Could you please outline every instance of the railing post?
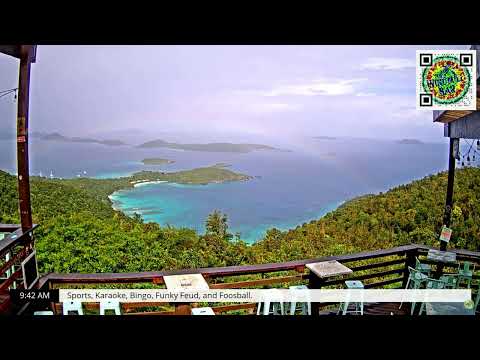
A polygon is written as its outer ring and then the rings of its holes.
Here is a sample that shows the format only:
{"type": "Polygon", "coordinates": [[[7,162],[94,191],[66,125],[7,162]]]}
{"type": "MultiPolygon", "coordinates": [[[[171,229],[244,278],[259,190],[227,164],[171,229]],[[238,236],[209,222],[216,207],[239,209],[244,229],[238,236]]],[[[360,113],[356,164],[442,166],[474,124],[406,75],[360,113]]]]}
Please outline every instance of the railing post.
{"type": "Polygon", "coordinates": [[[409,273],[408,267],[410,267],[415,268],[416,258],[418,254],[418,249],[416,248],[412,250],[408,250],[406,253],[406,259],[405,264],[404,275],[402,284],[402,288],[405,289],[408,281],[409,273]]]}

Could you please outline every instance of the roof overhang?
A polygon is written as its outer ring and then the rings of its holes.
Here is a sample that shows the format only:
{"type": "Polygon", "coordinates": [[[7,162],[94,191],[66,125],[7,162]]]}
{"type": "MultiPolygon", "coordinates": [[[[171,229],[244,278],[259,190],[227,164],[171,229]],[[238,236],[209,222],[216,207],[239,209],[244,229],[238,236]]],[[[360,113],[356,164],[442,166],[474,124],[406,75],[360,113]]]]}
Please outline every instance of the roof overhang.
{"type": "MultiPolygon", "coordinates": [[[[1,53],[20,59],[21,57],[21,46],[23,45],[0,45],[0,53],[1,53]]],[[[35,63],[36,59],[36,45],[30,45],[32,49],[31,60],[32,63],[35,63]]]]}

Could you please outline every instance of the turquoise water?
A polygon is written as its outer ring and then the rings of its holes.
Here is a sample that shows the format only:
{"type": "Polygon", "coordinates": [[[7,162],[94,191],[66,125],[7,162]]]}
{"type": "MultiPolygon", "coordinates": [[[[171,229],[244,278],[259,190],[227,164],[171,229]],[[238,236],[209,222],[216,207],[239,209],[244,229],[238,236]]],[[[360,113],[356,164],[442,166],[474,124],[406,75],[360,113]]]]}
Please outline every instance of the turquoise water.
{"type": "MultiPolygon", "coordinates": [[[[235,233],[239,232],[242,239],[248,242],[253,242],[262,238],[267,230],[274,227],[281,230],[292,228],[303,222],[319,218],[328,212],[335,209],[342,202],[334,202],[317,207],[312,207],[299,213],[295,213],[295,204],[285,204],[276,215],[267,203],[258,202],[251,198],[240,196],[233,198],[232,194],[239,192],[239,183],[233,183],[198,185],[184,185],[167,183],[143,185],[132,190],[118,191],[110,196],[115,208],[121,210],[132,217],[136,213],[140,213],[145,221],[191,228],[204,233],[204,221],[211,212],[215,209],[221,210],[230,216],[230,232],[235,233]]],[[[256,187],[255,180],[251,180],[249,192],[256,187]]]]}
{"type": "MultiPolygon", "coordinates": [[[[261,239],[268,228],[288,229],[317,218],[334,209],[344,201],[359,195],[379,192],[446,169],[448,144],[403,145],[387,141],[343,139],[333,140],[316,140],[308,139],[300,143],[272,145],[293,150],[289,152],[260,151],[249,153],[217,153],[195,152],[161,149],[139,149],[132,147],[111,147],[93,144],[76,144],[34,141],[30,144],[31,156],[31,173],[36,176],[40,171],[45,175],[52,173],[59,177],[75,177],[80,173],[86,172],[88,177],[105,178],[125,176],[138,171],[147,170],[175,171],[222,163],[231,164],[230,170],[254,176],[248,181],[205,185],[151,184],[117,192],[111,196],[114,207],[130,215],[137,212],[147,221],[193,228],[203,234],[206,217],[215,209],[225,212],[228,216],[231,233],[240,232],[242,239],[251,242],[261,239]],[[140,160],[147,157],[159,157],[174,160],[176,163],[157,166],[145,166],[140,160]]],[[[0,168],[12,173],[16,171],[14,142],[0,141],[0,168]]]]}
{"type": "MultiPolygon", "coordinates": [[[[254,179],[244,182],[202,185],[150,184],[113,194],[114,206],[130,215],[137,212],[147,221],[192,228],[203,234],[205,221],[209,213],[216,209],[226,213],[229,218],[230,232],[239,232],[243,240],[252,243],[264,237],[266,230],[274,227],[285,230],[320,217],[333,210],[343,202],[356,196],[368,193],[376,193],[445,169],[446,163],[446,147],[441,145],[401,145],[393,143],[356,141],[343,142],[317,143],[305,152],[300,150],[288,153],[272,152],[263,152],[244,154],[217,155],[216,162],[226,162],[232,164],[231,170],[253,175],[254,179]],[[326,157],[326,153],[335,153],[326,157]]],[[[212,155],[189,152],[189,159],[212,155]]]]}

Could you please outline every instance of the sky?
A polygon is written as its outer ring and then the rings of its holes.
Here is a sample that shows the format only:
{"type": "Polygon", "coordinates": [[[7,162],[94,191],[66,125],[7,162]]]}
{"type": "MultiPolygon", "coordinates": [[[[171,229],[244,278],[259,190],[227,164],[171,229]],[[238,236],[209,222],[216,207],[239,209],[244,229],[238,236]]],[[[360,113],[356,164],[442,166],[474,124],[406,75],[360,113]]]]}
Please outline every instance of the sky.
{"type": "MultiPolygon", "coordinates": [[[[226,140],[232,134],[240,134],[246,138],[265,137],[286,138],[300,136],[349,136],[392,139],[403,138],[415,138],[430,141],[442,141],[444,128],[439,124],[433,124],[432,112],[415,110],[415,49],[468,49],[468,45],[454,46],[262,46],[205,46],[201,45],[191,46],[53,46],[39,45],[37,49],[37,61],[31,69],[30,131],[57,132],[70,136],[99,135],[142,132],[150,135],[165,133],[205,134],[210,139],[226,140]]],[[[0,54],[0,90],[18,87],[18,59],[0,54]]],[[[0,98],[0,131],[15,130],[16,104],[11,96],[0,98]]]]}

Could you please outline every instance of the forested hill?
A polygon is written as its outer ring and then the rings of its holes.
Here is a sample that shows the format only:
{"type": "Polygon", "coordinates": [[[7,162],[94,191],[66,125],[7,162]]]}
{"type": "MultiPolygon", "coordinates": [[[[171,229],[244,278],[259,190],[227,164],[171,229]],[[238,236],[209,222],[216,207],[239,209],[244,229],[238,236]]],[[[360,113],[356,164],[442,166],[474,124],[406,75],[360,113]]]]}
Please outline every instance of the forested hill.
{"type": "MultiPolygon", "coordinates": [[[[447,183],[447,173],[443,172],[393,189],[378,195],[366,195],[349,201],[323,218],[306,223],[286,232],[270,230],[265,239],[256,245],[259,254],[264,254],[262,260],[267,261],[307,258],[321,254],[326,255],[349,253],[364,250],[385,248],[414,242],[438,246],[439,231],[442,225],[447,183]]],[[[453,227],[453,233],[449,246],[480,251],[480,168],[464,168],[456,172],[454,191],[453,227]]]]}
{"type": "MultiPolygon", "coordinates": [[[[398,187],[380,195],[368,195],[353,199],[323,218],[284,232],[274,229],[269,230],[264,239],[251,246],[237,240],[228,232],[227,219],[219,213],[211,215],[206,223],[206,235],[201,235],[190,229],[166,227],[151,223],[145,225],[139,217],[133,219],[113,210],[106,199],[101,199],[103,191],[75,186],[74,181],[63,182],[32,177],[31,184],[34,221],[41,225],[36,232],[38,257],[41,272],[120,272],[215,266],[282,261],[384,248],[413,242],[431,244],[436,244],[443,215],[447,178],[446,172],[398,187]]],[[[466,168],[457,171],[454,193],[453,230],[451,245],[472,250],[480,250],[480,168],[466,168]]],[[[17,182],[15,177],[0,171],[0,222],[18,223],[17,196],[17,182]]],[[[93,188],[96,182],[89,183],[93,188]]]]}

